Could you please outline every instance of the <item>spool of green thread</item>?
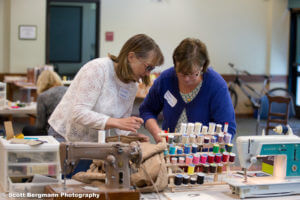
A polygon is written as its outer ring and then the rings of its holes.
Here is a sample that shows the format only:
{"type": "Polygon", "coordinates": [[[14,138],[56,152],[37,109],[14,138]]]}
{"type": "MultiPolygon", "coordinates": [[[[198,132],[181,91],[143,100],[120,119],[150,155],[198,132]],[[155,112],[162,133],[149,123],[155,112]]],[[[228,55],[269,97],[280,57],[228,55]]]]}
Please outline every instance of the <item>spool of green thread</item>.
{"type": "Polygon", "coordinates": [[[219,144],[214,144],[213,149],[213,153],[218,153],[220,148],[219,144]]]}

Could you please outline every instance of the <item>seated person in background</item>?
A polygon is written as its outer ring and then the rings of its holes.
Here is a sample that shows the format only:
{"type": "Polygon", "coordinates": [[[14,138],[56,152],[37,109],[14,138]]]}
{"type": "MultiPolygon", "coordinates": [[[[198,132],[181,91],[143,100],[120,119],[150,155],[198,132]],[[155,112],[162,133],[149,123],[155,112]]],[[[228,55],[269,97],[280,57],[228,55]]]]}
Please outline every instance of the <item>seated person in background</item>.
{"type": "Polygon", "coordinates": [[[192,122],[190,123],[200,122],[207,126],[210,121],[224,126],[225,121],[229,123],[228,132],[234,136],[236,129],[235,115],[234,110],[226,83],[222,77],[215,71],[211,68],[208,68],[209,62],[209,58],[206,45],[198,39],[188,38],[183,40],[175,50],[173,56],[174,67],[167,69],[157,78],[139,109],[140,115],[143,119],[147,130],[151,133],[157,143],[163,139],[158,135],[161,131],[157,121],[157,116],[162,110],[163,114],[163,120],[162,129],[174,132],[175,129],[179,131],[181,123],[192,122]]]}
{"type": "Polygon", "coordinates": [[[63,86],[61,79],[57,73],[49,70],[44,70],[39,76],[37,82],[37,95],[38,93],[37,102],[37,111],[36,126],[28,126],[24,127],[22,131],[24,135],[48,135],[47,133],[49,128],[48,119],[62,98],[66,91],[68,87],[63,86]]]}

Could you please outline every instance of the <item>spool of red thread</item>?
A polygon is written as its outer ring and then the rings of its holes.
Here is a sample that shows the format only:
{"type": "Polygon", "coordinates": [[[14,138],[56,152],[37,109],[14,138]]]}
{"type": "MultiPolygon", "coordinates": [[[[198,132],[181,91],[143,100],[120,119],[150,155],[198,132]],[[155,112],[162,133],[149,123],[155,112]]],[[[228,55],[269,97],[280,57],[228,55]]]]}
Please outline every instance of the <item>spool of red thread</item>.
{"type": "Polygon", "coordinates": [[[228,162],[229,158],[229,153],[225,152],[224,152],[222,156],[222,162],[228,162]]]}
{"type": "Polygon", "coordinates": [[[235,157],[236,157],[235,153],[230,153],[229,158],[229,162],[234,162],[235,161],[235,157]]]}
{"type": "Polygon", "coordinates": [[[209,154],[208,157],[208,163],[214,163],[214,161],[215,155],[213,154],[209,154]]]}

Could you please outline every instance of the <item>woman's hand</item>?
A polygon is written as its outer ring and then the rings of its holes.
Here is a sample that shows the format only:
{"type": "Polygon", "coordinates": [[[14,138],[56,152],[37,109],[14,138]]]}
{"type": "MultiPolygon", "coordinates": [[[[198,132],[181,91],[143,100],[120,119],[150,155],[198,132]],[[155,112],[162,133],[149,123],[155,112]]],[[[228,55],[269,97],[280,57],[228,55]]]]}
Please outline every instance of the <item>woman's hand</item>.
{"type": "Polygon", "coordinates": [[[147,136],[141,133],[131,133],[127,136],[135,136],[140,138],[141,140],[141,142],[149,142],[150,140],[151,139],[147,136]]]}
{"type": "Polygon", "coordinates": [[[106,127],[104,128],[108,129],[113,128],[117,128],[121,130],[130,131],[136,133],[137,131],[143,123],[144,122],[142,118],[131,116],[132,117],[122,118],[109,118],[106,123],[106,127]]]}

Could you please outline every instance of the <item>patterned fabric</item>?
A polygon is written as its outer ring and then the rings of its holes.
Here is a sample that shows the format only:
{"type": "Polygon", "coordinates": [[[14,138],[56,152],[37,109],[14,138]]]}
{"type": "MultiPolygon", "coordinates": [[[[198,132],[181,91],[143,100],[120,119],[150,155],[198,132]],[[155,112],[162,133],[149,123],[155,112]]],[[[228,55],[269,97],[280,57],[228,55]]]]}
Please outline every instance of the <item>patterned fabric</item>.
{"type": "MultiPolygon", "coordinates": [[[[137,90],[137,83],[132,82],[127,84],[123,83],[117,78],[112,60],[109,58],[98,58],[89,62],[82,67],[72,82],[65,95],[49,119],[50,126],[58,133],[64,137],[69,141],[81,141],[96,142],[98,137],[98,130],[104,130],[108,118],[121,118],[128,117],[131,115],[133,104],[137,90]]],[[[116,133],[122,135],[128,135],[129,131],[116,130],[116,133]]]]}
{"type": "Polygon", "coordinates": [[[67,87],[61,86],[57,86],[59,87],[53,87],[45,91],[38,95],[37,102],[37,116],[36,125],[42,132],[46,133],[49,128],[48,120],[50,116],[60,101],[67,90],[67,87]]]}
{"type": "MultiPolygon", "coordinates": [[[[200,82],[196,88],[191,92],[187,94],[181,93],[180,91],[180,94],[185,103],[189,103],[190,102],[196,97],[199,92],[202,85],[202,82],[200,82]]],[[[175,131],[177,131],[177,133],[180,129],[181,123],[187,123],[188,121],[186,112],[186,108],[185,110],[184,108],[180,116],[176,125],[175,131]]]]}

